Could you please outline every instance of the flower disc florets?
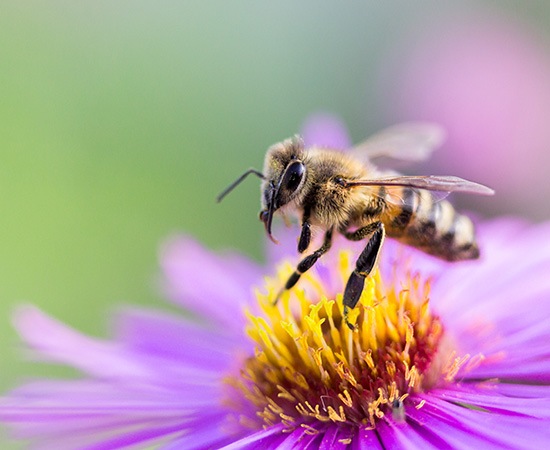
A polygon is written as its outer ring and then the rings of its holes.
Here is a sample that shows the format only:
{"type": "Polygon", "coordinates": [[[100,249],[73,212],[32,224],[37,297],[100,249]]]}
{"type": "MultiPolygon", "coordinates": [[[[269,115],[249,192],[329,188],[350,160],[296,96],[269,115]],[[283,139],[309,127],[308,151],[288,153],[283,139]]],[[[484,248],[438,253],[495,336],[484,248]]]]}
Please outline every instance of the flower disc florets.
{"type": "MultiPolygon", "coordinates": [[[[256,354],[245,360],[239,377],[230,377],[229,383],[241,391],[254,406],[256,417],[244,414],[239,418],[242,424],[254,427],[282,423],[290,430],[299,427],[316,432],[312,422],[339,423],[343,425],[359,425],[375,428],[378,420],[390,413],[395,421],[403,421],[408,394],[432,387],[438,380],[451,380],[469,356],[454,359],[454,352],[450,353],[439,319],[429,311],[429,281],[411,273],[401,279],[383,280],[378,272],[368,279],[360,301],[350,317],[358,325],[353,332],[342,321],[343,306],[341,293],[332,298],[322,278],[309,272],[300,283],[301,288],[284,295],[278,305],[273,306],[274,294],[290,272],[290,266],[281,272],[280,278],[269,283],[267,295],[257,294],[262,314],[246,313],[249,320],[248,334],[256,342],[256,354]]],[[[350,270],[348,253],[340,252],[337,272],[343,287],[350,270]]]]}

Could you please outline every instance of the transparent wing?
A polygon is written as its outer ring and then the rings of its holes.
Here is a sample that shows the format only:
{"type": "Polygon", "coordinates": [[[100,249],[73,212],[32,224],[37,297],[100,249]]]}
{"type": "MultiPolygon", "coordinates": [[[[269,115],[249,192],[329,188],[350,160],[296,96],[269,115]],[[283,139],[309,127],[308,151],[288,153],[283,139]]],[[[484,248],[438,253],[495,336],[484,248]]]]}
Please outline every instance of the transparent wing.
{"type": "Polygon", "coordinates": [[[415,191],[418,195],[426,199],[430,199],[431,203],[436,203],[444,199],[452,192],[463,192],[484,195],[493,195],[494,191],[486,186],[456,177],[452,176],[396,176],[364,180],[344,182],[346,187],[364,186],[373,188],[383,186],[385,187],[384,193],[380,195],[378,190],[373,189],[370,195],[379,196],[386,202],[396,205],[402,205],[406,203],[404,188],[415,191]]]}
{"type": "Polygon", "coordinates": [[[398,176],[394,177],[386,177],[366,180],[362,180],[345,182],[345,187],[366,186],[394,186],[405,187],[415,189],[422,189],[432,191],[439,191],[447,193],[456,192],[463,192],[482,195],[494,195],[494,190],[486,186],[457,177],[453,176],[398,176]]]}
{"type": "Polygon", "coordinates": [[[367,139],[350,150],[353,155],[359,159],[363,159],[370,160],[379,157],[387,157],[400,160],[409,161],[422,161],[428,159],[433,151],[437,149],[442,144],[445,139],[446,134],[442,127],[431,123],[413,122],[396,125],[385,129],[371,136],[367,139]]]}
{"type": "MultiPolygon", "coordinates": [[[[383,198],[384,201],[395,205],[402,205],[406,203],[404,196],[403,189],[394,185],[393,187],[387,187],[383,198]]],[[[429,197],[432,203],[436,203],[441,201],[445,199],[450,195],[450,191],[429,191],[424,189],[408,188],[414,191],[420,196],[429,197]]],[[[379,196],[377,192],[372,195],[379,196]]]]}

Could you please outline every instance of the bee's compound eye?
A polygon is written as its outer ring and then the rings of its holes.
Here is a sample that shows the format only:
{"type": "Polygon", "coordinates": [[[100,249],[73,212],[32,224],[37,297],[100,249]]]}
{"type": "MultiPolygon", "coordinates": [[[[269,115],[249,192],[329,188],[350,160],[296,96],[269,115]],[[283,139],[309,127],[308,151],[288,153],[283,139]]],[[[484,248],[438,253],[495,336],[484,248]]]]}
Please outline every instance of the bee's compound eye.
{"type": "Polygon", "coordinates": [[[260,221],[265,222],[267,221],[268,215],[268,211],[266,210],[262,210],[261,212],[260,210],[259,217],[260,221]]]}
{"type": "Polygon", "coordinates": [[[283,181],[283,185],[288,191],[292,192],[297,189],[300,183],[305,172],[305,167],[303,163],[296,161],[291,164],[288,168],[285,174],[283,181]]]}

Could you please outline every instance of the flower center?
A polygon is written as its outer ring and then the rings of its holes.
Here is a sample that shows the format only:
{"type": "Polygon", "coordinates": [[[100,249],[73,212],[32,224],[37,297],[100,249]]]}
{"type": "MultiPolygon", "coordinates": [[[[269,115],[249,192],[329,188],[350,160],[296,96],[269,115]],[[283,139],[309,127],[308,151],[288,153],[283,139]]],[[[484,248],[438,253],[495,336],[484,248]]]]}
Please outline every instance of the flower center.
{"type": "MultiPolygon", "coordinates": [[[[247,312],[249,323],[247,331],[256,344],[255,355],[245,359],[239,376],[229,378],[227,383],[243,393],[257,415],[242,413],[240,423],[254,427],[269,426],[282,422],[290,430],[300,426],[315,432],[311,422],[331,422],[375,428],[378,420],[388,414],[392,414],[394,420],[404,420],[404,410],[409,394],[429,388],[440,379],[451,380],[467,358],[457,358],[443,350],[444,334],[439,319],[429,311],[429,281],[425,281],[418,275],[408,275],[402,279],[385,283],[378,272],[368,279],[359,303],[350,316],[350,320],[358,325],[356,331],[351,331],[342,320],[343,310],[341,293],[332,297],[325,280],[311,272],[306,274],[300,282],[300,287],[284,295],[277,306],[272,305],[278,287],[283,284],[292,269],[288,267],[280,273],[279,279],[268,282],[268,295],[257,294],[262,313],[257,315],[247,312]]],[[[337,275],[342,288],[350,272],[349,253],[340,252],[337,275]]]]}

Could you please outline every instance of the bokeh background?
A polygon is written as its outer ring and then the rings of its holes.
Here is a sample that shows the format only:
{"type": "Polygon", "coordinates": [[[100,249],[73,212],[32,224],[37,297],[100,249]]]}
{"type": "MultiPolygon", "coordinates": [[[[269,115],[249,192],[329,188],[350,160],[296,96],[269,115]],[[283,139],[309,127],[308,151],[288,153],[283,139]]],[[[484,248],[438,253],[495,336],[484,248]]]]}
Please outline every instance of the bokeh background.
{"type": "Polygon", "coordinates": [[[456,197],[457,204],[483,217],[518,215],[533,221],[550,219],[550,1],[464,1],[445,6],[440,1],[346,2],[312,1],[182,1],[178,2],[106,1],[81,2],[13,0],[0,3],[0,317],[0,389],[5,390],[24,374],[61,374],[58,369],[24,363],[8,315],[20,302],[32,302],[64,321],[90,334],[107,335],[109,310],[121,302],[161,307],[161,298],[156,289],[157,247],[169,234],[187,232],[215,249],[236,248],[261,261],[266,238],[257,217],[259,206],[258,180],[248,180],[220,205],[214,203],[215,195],[245,169],[252,166],[261,168],[266,147],[299,131],[306,118],[315,111],[331,112],[342,118],[356,142],[382,127],[404,120],[420,119],[439,122],[449,129],[449,141],[430,162],[410,169],[411,173],[460,175],[492,186],[499,195],[491,198],[456,197]]]}

